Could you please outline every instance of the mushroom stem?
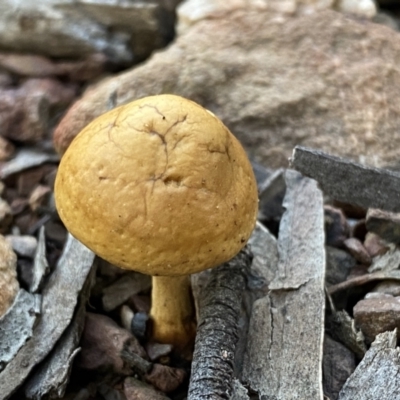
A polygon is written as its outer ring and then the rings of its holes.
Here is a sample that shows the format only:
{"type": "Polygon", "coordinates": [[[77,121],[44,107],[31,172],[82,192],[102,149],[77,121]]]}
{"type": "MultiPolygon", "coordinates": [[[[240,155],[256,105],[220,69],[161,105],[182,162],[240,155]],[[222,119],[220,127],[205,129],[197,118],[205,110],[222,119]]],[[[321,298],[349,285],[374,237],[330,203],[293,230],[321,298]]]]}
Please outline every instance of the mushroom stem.
{"type": "Polygon", "coordinates": [[[193,301],[191,293],[191,288],[189,276],[152,276],[152,304],[150,314],[153,321],[153,339],[162,343],[168,343],[180,348],[184,348],[194,340],[196,327],[195,323],[193,301]]]}

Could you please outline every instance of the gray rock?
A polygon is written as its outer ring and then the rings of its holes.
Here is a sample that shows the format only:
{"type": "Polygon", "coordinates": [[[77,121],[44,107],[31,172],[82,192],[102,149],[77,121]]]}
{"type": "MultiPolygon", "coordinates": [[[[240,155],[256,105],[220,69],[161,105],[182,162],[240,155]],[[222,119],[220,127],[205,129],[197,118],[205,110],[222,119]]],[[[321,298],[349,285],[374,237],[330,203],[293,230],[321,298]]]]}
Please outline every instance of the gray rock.
{"type": "Polygon", "coordinates": [[[377,234],[384,240],[391,243],[400,243],[400,214],[392,212],[376,209],[369,209],[367,214],[366,221],[366,225],[368,230],[377,234]]]}
{"type": "Polygon", "coordinates": [[[9,49],[19,52],[28,52],[55,57],[76,58],[83,57],[89,54],[100,53],[106,54],[110,59],[118,63],[124,63],[131,62],[134,57],[142,57],[148,55],[152,50],[165,44],[170,35],[172,15],[156,1],[141,2],[118,0],[46,0],[36,4],[28,0],[18,2],[18,12],[15,12],[16,6],[12,0],[0,0],[0,48],[9,49]]]}
{"type": "Polygon", "coordinates": [[[329,285],[333,285],[342,282],[346,279],[350,272],[352,268],[356,265],[356,261],[350,254],[343,250],[328,246],[326,246],[326,255],[327,259],[326,272],[326,283],[329,285]]]}
{"type": "Polygon", "coordinates": [[[325,334],[324,341],[323,372],[323,380],[324,394],[332,400],[336,400],[340,391],[347,379],[353,372],[356,366],[355,354],[342,344],[332,339],[329,335],[325,334]]]}
{"type": "Polygon", "coordinates": [[[371,343],[378,334],[391,330],[400,328],[400,297],[394,297],[386,294],[378,293],[374,293],[373,295],[362,300],[357,303],[353,310],[355,322],[362,331],[367,341],[371,343]]]}
{"type": "Polygon", "coordinates": [[[4,237],[11,246],[16,253],[24,257],[33,258],[35,254],[38,242],[34,236],[24,235],[8,235],[4,237]]]}
{"type": "Polygon", "coordinates": [[[344,246],[353,257],[362,264],[365,265],[369,266],[371,263],[371,258],[369,254],[359,239],[352,237],[347,239],[344,242],[344,246]]]}

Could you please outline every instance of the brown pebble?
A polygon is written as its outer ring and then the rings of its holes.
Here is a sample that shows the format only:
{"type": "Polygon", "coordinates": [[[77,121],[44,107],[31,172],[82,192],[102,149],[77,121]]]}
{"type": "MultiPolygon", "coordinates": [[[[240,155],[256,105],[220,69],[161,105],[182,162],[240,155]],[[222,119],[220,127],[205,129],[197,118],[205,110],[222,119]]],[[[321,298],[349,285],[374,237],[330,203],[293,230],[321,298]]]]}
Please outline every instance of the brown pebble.
{"type": "Polygon", "coordinates": [[[366,265],[370,265],[371,263],[371,258],[369,254],[363,245],[358,239],[354,238],[349,238],[344,241],[344,246],[353,257],[362,264],[366,265]]]}

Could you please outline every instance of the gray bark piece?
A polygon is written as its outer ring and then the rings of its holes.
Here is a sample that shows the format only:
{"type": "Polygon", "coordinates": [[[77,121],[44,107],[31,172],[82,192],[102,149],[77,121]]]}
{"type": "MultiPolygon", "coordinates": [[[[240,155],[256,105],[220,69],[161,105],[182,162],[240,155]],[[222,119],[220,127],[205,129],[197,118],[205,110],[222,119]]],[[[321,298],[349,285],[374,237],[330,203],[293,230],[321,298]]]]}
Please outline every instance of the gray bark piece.
{"type": "Polygon", "coordinates": [[[35,254],[33,266],[33,277],[31,285],[29,289],[31,293],[35,293],[38,291],[44,277],[48,271],[49,267],[48,262],[46,256],[45,230],[43,225],[39,232],[39,236],[38,245],[35,254]]]}
{"type": "Polygon", "coordinates": [[[103,290],[103,294],[102,301],[104,310],[108,312],[114,309],[122,304],[126,301],[132,296],[146,290],[150,289],[151,285],[151,276],[145,275],[135,272],[131,272],[124,275],[114,283],[107,287],[103,290]]]}
{"type": "Polygon", "coordinates": [[[6,363],[10,362],[15,356],[28,339],[32,338],[33,326],[40,311],[41,296],[31,294],[22,289],[20,289],[13,303],[5,315],[0,318],[0,371],[2,370],[6,363]]]}
{"type": "Polygon", "coordinates": [[[333,338],[336,339],[342,343],[354,353],[358,358],[358,359],[362,359],[367,350],[365,343],[365,339],[362,331],[356,327],[354,319],[349,316],[345,310],[339,311],[332,310],[331,315],[327,319],[327,326],[329,327],[329,331],[333,338]]]}
{"type": "Polygon", "coordinates": [[[286,188],[284,176],[285,169],[277,169],[260,185],[259,190],[259,199],[260,219],[277,219],[281,217],[283,213],[282,202],[286,188]]]}
{"type": "Polygon", "coordinates": [[[40,400],[46,395],[52,398],[63,398],[66,387],[68,383],[73,361],[80,350],[78,346],[84,326],[86,309],[86,305],[95,276],[96,268],[92,268],[79,297],[79,301],[75,315],[70,324],[63,334],[53,350],[42,364],[38,368],[33,375],[28,381],[24,389],[27,399],[40,400]]]}
{"type": "Polygon", "coordinates": [[[392,332],[386,332],[377,336],[371,347],[365,355],[353,374],[349,377],[339,394],[339,400],[372,400],[381,399],[400,400],[400,381],[398,377],[400,373],[400,348],[396,347],[397,335],[396,330],[392,332]]]}
{"type": "Polygon", "coordinates": [[[257,222],[254,230],[248,242],[254,257],[251,266],[251,276],[248,277],[248,285],[250,289],[257,290],[267,290],[267,287],[274,277],[278,261],[278,253],[277,240],[261,222],[257,222]]]}
{"type": "Polygon", "coordinates": [[[286,175],[287,192],[283,204],[286,209],[281,222],[278,242],[279,256],[279,264],[275,279],[270,283],[270,294],[255,302],[249,328],[248,343],[243,371],[242,380],[249,384],[251,390],[257,392],[260,399],[288,400],[293,399],[323,399],[322,382],[322,345],[323,341],[325,301],[324,290],[325,264],[323,204],[322,194],[318,189],[315,181],[302,177],[298,172],[287,170],[286,175]]]}
{"type": "Polygon", "coordinates": [[[8,399],[26,379],[34,367],[47,356],[61,336],[70,322],[74,312],[79,294],[93,263],[94,254],[88,249],[75,239],[69,236],[63,254],[43,291],[42,314],[34,330],[32,337],[0,374],[0,400],[8,399]]]}
{"type": "Polygon", "coordinates": [[[374,257],[371,265],[368,270],[370,273],[379,271],[384,272],[388,272],[393,271],[398,269],[400,264],[400,248],[389,244],[390,250],[385,253],[385,254],[374,257]]]}
{"type": "Polygon", "coordinates": [[[239,338],[236,347],[234,363],[234,372],[237,377],[242,375],[244,356],[248,341],[247,337],[252,309],[255,301],[267,294],[269,284],[273,279],[278,263],[278,253],[277,240],[262,223],[258,222],[248,242],[254,257],[247,277],[247,285],[246,289],[243,293],[243,299],[242,308],[240,316],[238,334],[239,338]]]}
{"type": "Polygon", "coordinates": [[[400,212],[400,175],[389,170],[367,167],[339,157],[332,156],[323,152],[298,146],[295,146],[291,160],[291,167],[299,171],[306,176],[310,177],[318,181],[323,191],[338,200],[366,208],[376,208],[396,212],[400,212]]]}
{"type": "Polygon", "coordinates": [[[58,162],[60,158],[57,154],[50,154],[39,149],[21,149],[11,160],[7,162],[1,167],[0,172],[0,179],[4,179],[14,174],[25,170],[31,168],[39,166],[45,163],[58,162]]]}

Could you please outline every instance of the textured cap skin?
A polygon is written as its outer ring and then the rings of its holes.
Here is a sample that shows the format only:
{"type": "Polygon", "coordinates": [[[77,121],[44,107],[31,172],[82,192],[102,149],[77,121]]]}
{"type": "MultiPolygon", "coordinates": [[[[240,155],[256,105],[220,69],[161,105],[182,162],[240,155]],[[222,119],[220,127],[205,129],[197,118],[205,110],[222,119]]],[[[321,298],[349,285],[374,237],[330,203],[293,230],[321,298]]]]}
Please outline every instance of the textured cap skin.
{"type": "Polygon", "coordinates": [[[173,276],[191,274],[229,260],[245,245],[255,225],[258,203],[256,182],[251,166],[241,145],[217,117],[194,102],[175,95],[158,95],[144,98],[112,110],[94,120],[78,134],[62,158],[55,183],[55,198],[59,215],[69,231],[79,240],[101,257],[118,266],[148,274],[173,276]]]}

